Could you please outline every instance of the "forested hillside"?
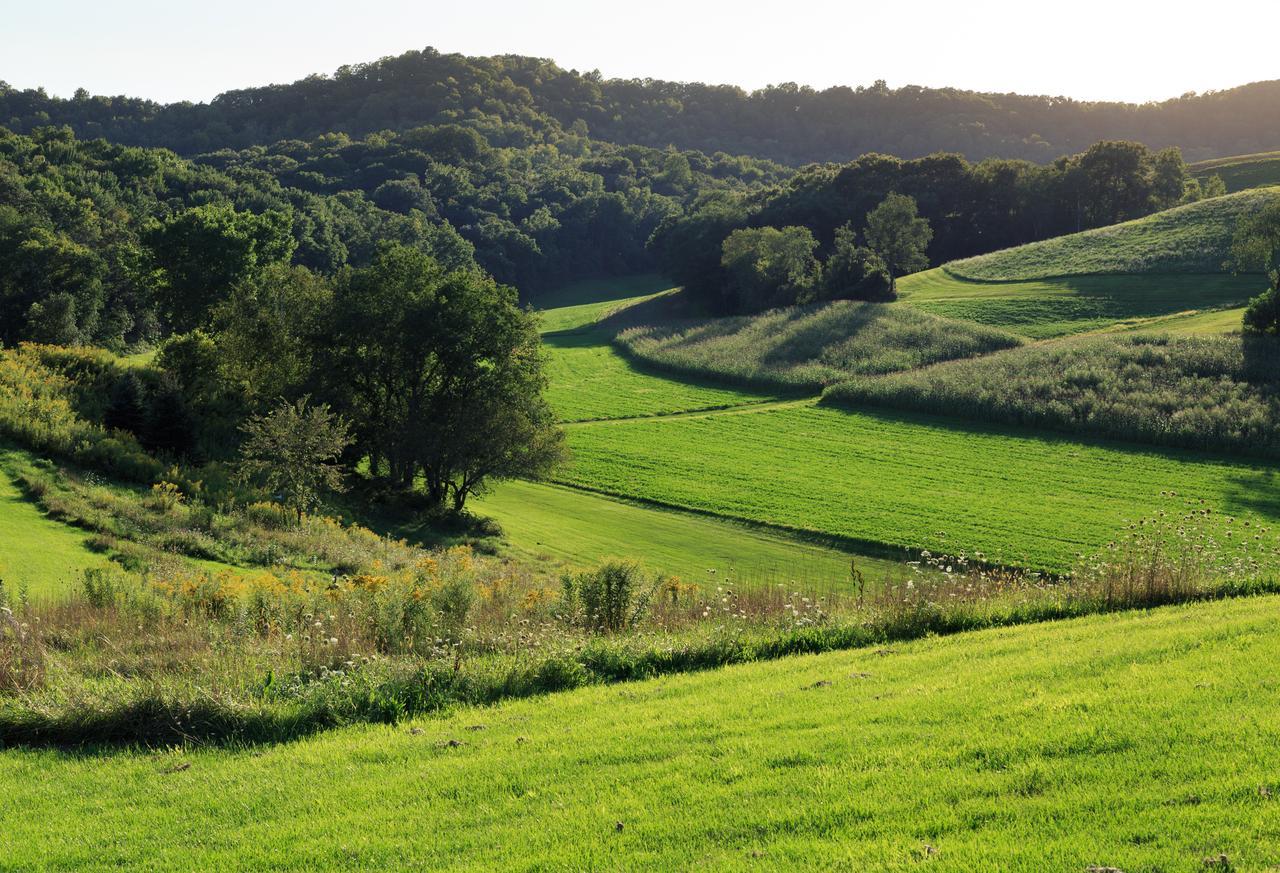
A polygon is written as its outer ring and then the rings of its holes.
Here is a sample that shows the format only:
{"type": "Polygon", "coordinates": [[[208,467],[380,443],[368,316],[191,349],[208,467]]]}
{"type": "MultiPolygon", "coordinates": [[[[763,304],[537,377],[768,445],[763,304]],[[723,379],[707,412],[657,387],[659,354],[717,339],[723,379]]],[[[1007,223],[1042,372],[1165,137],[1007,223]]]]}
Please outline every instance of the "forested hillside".
{"type": "Polygon", "coordinates": [[[92,343],[118,348],[153,342],[173,328],[192,326],[172,308],[184,294],[208,305],[254,267],[280,259],[325,275],[370,262],[380,242],[413,245],[452,269],[476,263],[497,279],[527,292],[547,283],[651,267],[646,241],[660,221],[679,214],[701,193],[755,188],[785,175],[779,166],[745,159],[616,146],[581,138],[497,148],[473,128],[445,124],[353,141],[341,134],[186,159],[170,151],[77,139],[68,127],[44,127],[25,137],[0,128],[0,342],[92,343]]]}
{"type": "Polygon", "coordinates": [[[50,123],[71,125],[82,137],[104,136],[120,143],[170,147],[186,154],[317,136],[336,131],[359,137],[375,132],[466,120],[524,128],[537,140],[561,130],[618,143],[753,155],[790,164],[849,160],[873,151],[915,158],[937,151],[955,151],[973,160],[999,156],[1049,161],[1103,139],[1132,139],[1156,148],[1179,146],[1191,161],[1261,151],[1280,141],[1280,82],[1266,82],[1144,105],[1078,101],[1063,97],[976,93],[949,88],[887,87],[882,81],[866,87],[818,90],[784,83],[750,93],[735,86],[643,80],[608,80],[598,74],[563,70],[550,60],[516,56],[469,58],[428,49],[374,62],[341,67],[331,76],[312,76],[298,82],[225,92],[209,104],[160,104],[138,98],[93,96],[81,90],[71,99],[52,98],[40,90],[18,91],[0,83],[0,124],[22,133],[50,123]]]}

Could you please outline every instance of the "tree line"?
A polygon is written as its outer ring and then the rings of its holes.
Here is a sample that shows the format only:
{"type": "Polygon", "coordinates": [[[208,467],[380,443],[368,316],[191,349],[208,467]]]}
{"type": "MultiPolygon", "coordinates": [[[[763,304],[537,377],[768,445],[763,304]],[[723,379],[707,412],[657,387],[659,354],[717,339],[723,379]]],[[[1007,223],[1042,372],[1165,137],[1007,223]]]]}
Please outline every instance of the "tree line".
{"type": "Polygon", "coordinates": [[[1132,139],[1160,147],[1178,146],[1193,160],[1269,150],[1280,140],[1280,82],[1271,81],[1140,105],[1072,100],[1068,97],[980,93],[951,88],[889,87],[885,83],[818,90],[788,82],[749,92],[734,86],[641,79],[617,80],[561,68],[552,61],[521,56],[465,57],[428,48],[282,84],[228,91],[207,104],[161,104],[134,97],[94,96],[83,90],[64,100],[37,89],[19,90],[0,83],[0,124],[22,133],[51,124],[72,126],[81,137],[103,137],[126,144],[167,147],[188,154],[345,132],[353,137],[462,120],[499,124],[534,142],[569,131],[620,144],[753,155],[796,166],[817,162],[845,162],[874,151],[916,158],[939,151],[956,152],[974,161],[997,156],[1047,162],[1103,139],[1132,139]]]}
{"type": "Polygon", "coordinates": [[[828,281],[819,296],[842,296],[871,300],[891,296],[892,276],[953,260],[1132,219],[1183,203],[1225,193],[1220,179],[1194,180],[1177,148],[1155,151],[1135,142],[1105,141],[1046,165],[1014,160],[988,160],[973,164],[957,154],[937,154],[910,160],[873,153],[843,165],[825,164],[806,167],[782,184],[748,193],[707,192],[683,214],[663,220],[650,239],[649,247],[664,271],[714,311],[741,312],[761,308],[763,295],[772,306],[814,299],[813,262],[826,262],[828,281]],[[750,246],[777,276],[800,277],[779,281],[758,276],[749,302],[740,291],[750,246]],[[885,235],[900,227],[917,241],[907,251],[890,254],[885,235]],[[897,204],[879,217],[897,216],[887,225],[870,219],[885,204],[897,204]]]}

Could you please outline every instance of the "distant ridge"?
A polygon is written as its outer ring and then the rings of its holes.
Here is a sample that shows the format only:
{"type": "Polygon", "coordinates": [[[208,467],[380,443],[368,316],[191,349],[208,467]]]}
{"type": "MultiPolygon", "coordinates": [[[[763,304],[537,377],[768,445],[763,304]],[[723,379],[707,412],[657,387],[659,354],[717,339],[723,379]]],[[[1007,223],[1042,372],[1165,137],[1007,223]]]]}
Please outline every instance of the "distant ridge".
{"type": "Polygon", "coordinates": [[[535,138],[549,129],[578,131],[615,143],[749,154],[791,164],[850,160],[871,151],[914,157],[938,151],[958,152],[971,159],[998,157],[1049,161],[1103,139],[1133,139],[1152,147],[1179,146],[1190,161],[1266,151],[1280,146],[1280,80],[1141,105],[1078,101],[1064,97],[987,94],[948,88],[867,86],[814,89],[786,83],[751,92],[732,86],[652,80],[611,80],[594,73],[568,72],[549,60],[514,55],[472,58],[428,48],[279,85],[228,91],[207,104],[161,104],[135,97],[94,97],[81,90],[73,99],[52,98],[39,89],[19,91],[0,82],[0,124],[20,133],[47,124],[69,124],[80,137],[102,137],[128,144],[168,147],[186,154],[343,132],[356,136],[447,121],[525,125],[535,138]]]}

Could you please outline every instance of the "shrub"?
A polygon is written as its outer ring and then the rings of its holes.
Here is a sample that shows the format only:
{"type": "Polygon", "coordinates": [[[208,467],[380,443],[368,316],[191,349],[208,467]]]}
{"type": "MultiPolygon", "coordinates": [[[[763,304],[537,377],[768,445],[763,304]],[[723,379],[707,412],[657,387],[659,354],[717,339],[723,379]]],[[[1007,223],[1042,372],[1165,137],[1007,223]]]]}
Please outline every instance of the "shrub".
{"type": "Polygon", "coordinates": [[[598,631],[619,632],[635,625],[648,608],[654,591],[643,588],[645,581],[640,567],[636,562],[612,560],[603,564],[594,571],[566,578],[563,582],[564,599],[572,612],[579,613],[587,626],[598,631]]]}
{"type": "Polygon", "coordinates": [[[113,571],[103,568],[86,568],[83,572],[81,582],[81,591],[87,603],[92,607],[101,609],[115,605],[122,595],[124,587],[123,580],[113,571]]]}
{"type": "Polygon", "coordinates": [[[20,620],[8,605],[0,601],[0,694],[32,691],[45,683],[45,659],[42,645],[36,630],[29,624],[20,620]]]}

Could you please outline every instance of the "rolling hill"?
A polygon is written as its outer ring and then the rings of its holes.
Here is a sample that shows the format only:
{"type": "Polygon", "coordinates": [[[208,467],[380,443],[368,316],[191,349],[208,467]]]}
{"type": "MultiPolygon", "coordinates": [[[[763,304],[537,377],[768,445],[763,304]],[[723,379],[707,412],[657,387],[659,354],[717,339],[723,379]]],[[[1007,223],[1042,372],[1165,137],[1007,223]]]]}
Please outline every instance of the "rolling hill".
{"type": "Polygon", "coordinates": [[[1115,226],[1078,233],[958,261],[901,279],[899,285],[901,301],[933,313],[1003,328],[1037,339],[1109,328],[1138,327],[1151,320],[1177,315],[1193,316],[1238,307],[1265,287],[1264,278],[1248,274],[1232,275],[1225,266],[1236,222],[1243,214],[1280,195],[1280,188],[1268,188],[1202,201],[1115,226]]]}
{"type": "Polygon", "coordinates": [[[1280,185],[1280,151],[1270,151],[1255,154],[1241,155],[1197,162],[1188,167],[1194,176],[1200,178],[1216,175],[1222,179],[1229,193],[1247,189],[1280,185]]]}
{"type": "Polygon", "coordinates": [[[731,668],[476,708],[407,724],[336,730],[292,744],[237,749],[201,748],[86,754],[10,749],[0,770],[0,822],[6,835],[4,863],[14,869],[318,869],[431,868],[449,870],[627,868],[967,870],[1263,870],[1280,863],[1274,747],[1280,740],[1280,687],[1260,665],[1280,646],[1277,597],[1259,597],[996,630],[731,668]]]}

